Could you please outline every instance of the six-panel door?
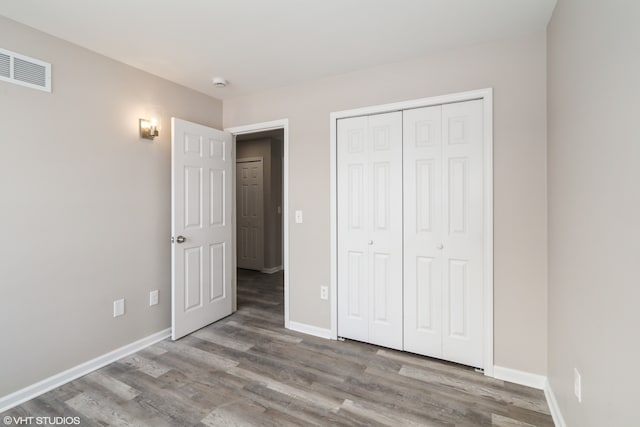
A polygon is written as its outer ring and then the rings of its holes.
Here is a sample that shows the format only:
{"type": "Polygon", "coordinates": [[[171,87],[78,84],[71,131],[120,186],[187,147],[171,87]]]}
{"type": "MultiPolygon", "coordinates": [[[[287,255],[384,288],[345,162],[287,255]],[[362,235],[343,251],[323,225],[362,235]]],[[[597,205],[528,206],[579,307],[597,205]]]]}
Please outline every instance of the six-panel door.
{"type": "Polygon", "coordinates": [[[231,282],[232,231],[231,210],[232,205],[231,176],[232,171],[231,134],[175,118],[172,121],[172,318],[173,327],[172,338],[176,339],[230,314],[232,309],[231,282]]]}
{"type": "Polygon", "coordinates": [[[263,244],[264,238],[263,171],[263,159],[246,161],[239,158],[236,165],[237,231],[237,267],[245,269],[260,270],[264,268],[264,249],[263,244]]]}

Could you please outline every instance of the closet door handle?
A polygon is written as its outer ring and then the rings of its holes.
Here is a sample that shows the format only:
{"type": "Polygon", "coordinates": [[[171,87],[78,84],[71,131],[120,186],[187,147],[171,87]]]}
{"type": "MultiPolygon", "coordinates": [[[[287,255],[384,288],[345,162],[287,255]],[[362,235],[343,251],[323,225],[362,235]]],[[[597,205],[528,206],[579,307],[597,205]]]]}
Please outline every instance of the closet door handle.
{"type": "Polygon", "coordinates": [[[373,243],[373,240],[369,240],[368,243],[368,245],[373,245],[374,241],[373,243]]]}
{"type": "Polygon", "coordinates": [[[441,243],[436,246],[436,247],[438,250],[442,250],[444,247],[445,246],[441,243]]]}

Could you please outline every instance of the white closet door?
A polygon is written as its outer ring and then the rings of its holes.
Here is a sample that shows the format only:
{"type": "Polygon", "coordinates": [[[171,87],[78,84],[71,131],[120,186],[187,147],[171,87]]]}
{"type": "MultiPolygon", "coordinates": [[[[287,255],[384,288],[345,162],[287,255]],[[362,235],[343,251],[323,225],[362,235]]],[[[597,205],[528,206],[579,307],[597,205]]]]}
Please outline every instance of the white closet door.
{"type": "Polygon", "coordinates": [[[442,111],[441,105],[404,111],[403,121],[404,189],[405,194],[404,201],[404,350],[412,352],[442,358],[442,279],[443,271],[442,166],[442,137],[441,133],[442,111]]]}
{"type": "Polygon", "coordinates": [[[403,344],[402,301],[402,112],[395,112],[372,116],[338,120],[338,334],[343,337],[364,341],[391,348],[401,349],[403,344]]]}
{"type": "Polygon", "coordinates": [[[370,213],[368,207],[370,197],[367,193],[369,161],[367,142],[368,132],[368,117],[357,117],[339,120],[337,124],[338,200],[338,332],[339,336],[367,342],[369,338],[369,258],[369,221],[370,213]]]}
{"type": "Polygon", "coordinates": [[[483,154],[482,101],[478,100],[404,111],[404,245],[404,350],[478,367],[483,367],[483,154]]]}
{"type": "Polygon", "coordinates": [[[370,343],[392,348],[402,349],[403,343],[403,262],[402,175],[402,112],[384,114],[369,116],[370,177],[369,184],[370,233],[368,244],[370,248],[369,257],[370,261],[369,272],[371,291],[369,297],[370,317],[370,343]]]}
{"type": "Polygon", "coordinates": [[[443,359],[483,368],[483,188],[483,105],[481,100],[465,102],[443,105],[442,109],[443,163],[443,192],[442,196],[443,216],[443,311],[443,359]]]}

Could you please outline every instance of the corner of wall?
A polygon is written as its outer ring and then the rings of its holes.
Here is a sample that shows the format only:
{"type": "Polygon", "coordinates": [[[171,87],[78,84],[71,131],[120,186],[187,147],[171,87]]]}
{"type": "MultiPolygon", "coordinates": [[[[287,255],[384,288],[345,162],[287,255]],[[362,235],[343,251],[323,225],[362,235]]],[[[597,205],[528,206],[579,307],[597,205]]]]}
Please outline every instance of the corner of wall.
{"type": "Polygon", "coordinates": [[[567,426],[563,417],[559,406],[552,388],[550,381],[547,379],[545,380],[544,391],[545,395],[554,423],[556,427],[565,427],[567,426]]]}

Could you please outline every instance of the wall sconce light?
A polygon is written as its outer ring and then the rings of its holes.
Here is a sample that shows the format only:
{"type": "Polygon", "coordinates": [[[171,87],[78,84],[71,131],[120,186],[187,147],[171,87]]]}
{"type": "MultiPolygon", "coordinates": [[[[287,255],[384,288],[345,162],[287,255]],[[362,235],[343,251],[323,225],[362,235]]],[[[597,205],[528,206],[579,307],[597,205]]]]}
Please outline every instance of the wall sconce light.
{"type": "Polygon", "coordinates": [[[145,119],[141,118],[139,120],[140,134],[141,138],[152,140],[159,135],[158,127],[158,123],[157,119],[145,119]]]}

